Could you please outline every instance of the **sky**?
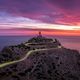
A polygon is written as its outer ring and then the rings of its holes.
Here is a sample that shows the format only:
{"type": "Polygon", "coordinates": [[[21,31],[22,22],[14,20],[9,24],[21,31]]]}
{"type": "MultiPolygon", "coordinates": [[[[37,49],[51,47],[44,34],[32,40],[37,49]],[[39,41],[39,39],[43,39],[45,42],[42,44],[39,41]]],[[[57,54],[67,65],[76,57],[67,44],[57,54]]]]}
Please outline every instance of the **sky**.
{"type": "Polygon", "coordinates": [[[38,31],[43,31],[41,32],[45,35],[57,35],[74,36],[80,36],[80,0],[0,0],[0,35],[34,35],[38,33],[38,31]]]}

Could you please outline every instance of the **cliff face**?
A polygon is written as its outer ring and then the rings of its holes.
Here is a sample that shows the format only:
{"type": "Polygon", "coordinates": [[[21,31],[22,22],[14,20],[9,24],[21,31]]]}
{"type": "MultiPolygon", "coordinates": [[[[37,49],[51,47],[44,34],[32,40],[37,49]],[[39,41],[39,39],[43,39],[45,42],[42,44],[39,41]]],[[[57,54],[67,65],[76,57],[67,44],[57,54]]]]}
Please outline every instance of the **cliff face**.
{"type": "Polygon", "coordinates": [[[33,52],[32,55],[31,53],[27,59],[21,62],[11,65],[5,67],[0,69],[0,80],[80,80],[80,55],[78,51],[74,50],[67,49],[63,48],[59,49],[54,49],[39,51],[33,52]]]}

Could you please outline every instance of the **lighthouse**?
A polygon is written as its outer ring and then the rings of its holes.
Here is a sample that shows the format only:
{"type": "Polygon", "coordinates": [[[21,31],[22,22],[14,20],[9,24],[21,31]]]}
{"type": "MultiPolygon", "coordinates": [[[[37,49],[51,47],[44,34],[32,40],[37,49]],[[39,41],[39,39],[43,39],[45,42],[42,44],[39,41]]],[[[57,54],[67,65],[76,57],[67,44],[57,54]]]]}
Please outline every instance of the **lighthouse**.
{"type": "Polygon", "coordinates": [[[42,37],[42,35],[40,31],[39,30],[39,34],[38,37],[42,37]]]}

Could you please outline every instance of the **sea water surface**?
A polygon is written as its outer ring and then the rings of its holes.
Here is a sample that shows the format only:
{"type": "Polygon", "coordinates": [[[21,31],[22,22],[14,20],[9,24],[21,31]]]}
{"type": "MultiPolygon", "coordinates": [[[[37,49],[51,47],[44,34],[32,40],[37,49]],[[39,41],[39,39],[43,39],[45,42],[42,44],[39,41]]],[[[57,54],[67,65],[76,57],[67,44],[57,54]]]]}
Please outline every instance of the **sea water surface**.
{"type": "MultiPolygon", "coordinates": [[[[78,36],[45,36],[47,37],[54,38],[52,39],[57,38],[64,47],[72,49],[76,49],[76,50],[80,51],[80,37],[78,36]]],[[[34,36],[0,36],[0,49],[1,51],[3,47],[7,46],[21,44],[19,43],[25,42],[34,36]]]]}

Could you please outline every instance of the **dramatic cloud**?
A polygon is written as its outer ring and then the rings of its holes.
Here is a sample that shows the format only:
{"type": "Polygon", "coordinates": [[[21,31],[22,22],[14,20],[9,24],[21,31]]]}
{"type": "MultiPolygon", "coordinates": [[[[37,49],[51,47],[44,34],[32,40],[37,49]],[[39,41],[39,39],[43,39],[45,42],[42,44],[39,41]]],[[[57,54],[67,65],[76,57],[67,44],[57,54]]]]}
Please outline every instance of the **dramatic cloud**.
{"type": "Polygon", "coordinates": [[[25,28],[36,29],[34,28],[39,29],[53,29],[66,30],[73,30],[77,29],[75,30],[79,29],[80,31],[80,27],[78,26],[74,26],[64,25],[54,24],[48,23],[44,23],[40,21],[31,19],[30,18],[20,17],[13,17],[9,15],[5,15],[3,12],[3,14],[1,13],[0,15],[4,15],[1,17],[0,18],[0,29],[8,29],[21,28],[25,28]],[[7,16],[7,17],[6,18],[6,16],[7,16]]]}
{"type": "Polygon", "coordinates": [[[0,0],[0,10],[5,11],[13,15],[18,16],[28,17],[31,18],[44,21],[45,22],[55,22],[55,19],[59,14],[55,14],[58,13],[56,7],[52,8],[50,5],[50,4],[47,3],[46,0],[10,0],[4,1],[6,0],[0,0]],[[54,17],[53,15],[54,13],[54,17]],[[54,18],[52,18],[53,16],[54,18]]]}
{"type": "Polygon", "coordinates": [[[0,29],[5,29],[20,28],[28,28],[33,29],[37,28],[46,29],[68,30],[80,30],[80,0],[0,0],[0,29]]]}
{"type": "Polygon", "coordinates": [[[0,0],[0,11],[5,11],[16,16],[22,16],[31,18],[44,21],[45,22],[54,23],[58,23],[57,20],[59,20],[63,21],[63,18],[65,21],[64,17],[65,18],[69,21],[66,21],[68,24],[70,20],[70,23],[72,19],[73,22],[76,22],[77,19],[78,23],[80,22],[80,16],[79,12],[80,14],[80,8],[79,10],[80,6],[80,1],[78,0],[0,0]],[[68,17],[66,16],[71,16],[74,18],[68,17]]]}

